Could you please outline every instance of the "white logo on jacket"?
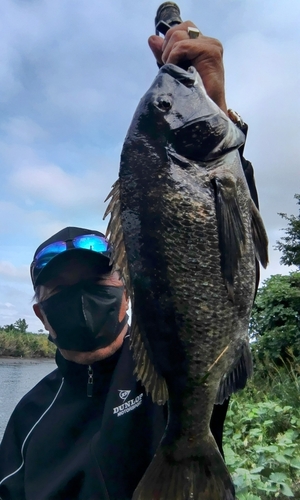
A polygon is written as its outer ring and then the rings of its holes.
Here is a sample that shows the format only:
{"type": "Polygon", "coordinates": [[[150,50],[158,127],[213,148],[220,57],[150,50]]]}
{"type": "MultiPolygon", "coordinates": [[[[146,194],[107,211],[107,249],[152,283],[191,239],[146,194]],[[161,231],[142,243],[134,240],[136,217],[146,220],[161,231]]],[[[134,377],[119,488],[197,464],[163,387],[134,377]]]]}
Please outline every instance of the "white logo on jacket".
{"type": "Polygon", "coordinates": [[[132,390],[119,390],[118,393],[119,391],[119,395],[121,399],[125,402],[131,391],[132,390]]]}
{"type": "Polygon", "coordinates": [[[139,394],[138,396],[130,400],[126,401],[125,400],[128,396],[131,391],[120,391],[119,389],[119,394],[120,398],[124,400],[124,403],[120,405],[113,408],[113,414],[116,414],[118,417],[124,415],[124,414],[134,410],[142,404],[143,393],[139,394]],[[124,393],[128,393],[127,395],[124,393]],[[122,397],[121,395],[122,392],[122,397]]]}

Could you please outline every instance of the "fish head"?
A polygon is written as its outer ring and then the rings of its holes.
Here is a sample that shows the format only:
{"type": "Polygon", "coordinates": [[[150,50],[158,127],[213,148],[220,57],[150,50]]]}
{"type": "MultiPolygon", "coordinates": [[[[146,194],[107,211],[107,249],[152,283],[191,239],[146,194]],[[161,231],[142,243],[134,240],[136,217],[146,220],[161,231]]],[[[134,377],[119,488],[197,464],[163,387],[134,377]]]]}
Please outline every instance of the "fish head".
{"type": "Polygon", "coordinates": [[[216,158],[233,149],[240,147],[244,142],[245,138],[243,133],[234,125],[220,108],[208,96],[200,76],[194,67],[190,67],[187,71],[173,64],[165,64],[160,70],[152,85],[141,100],[135,114],[129,132],[135,131],[135,134],[144,134],[156,141],[164,142],[166,146],[170,146],[180,155],[195,161],[204,161],[216,158]]]}

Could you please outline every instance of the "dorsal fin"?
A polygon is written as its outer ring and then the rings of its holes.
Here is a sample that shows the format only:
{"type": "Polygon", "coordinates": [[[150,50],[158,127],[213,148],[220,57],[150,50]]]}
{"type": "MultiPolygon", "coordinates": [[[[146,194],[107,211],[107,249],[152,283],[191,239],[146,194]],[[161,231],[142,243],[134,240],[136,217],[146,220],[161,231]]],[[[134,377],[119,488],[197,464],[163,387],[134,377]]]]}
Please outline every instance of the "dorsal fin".
{"type": "Polygon", "coordinates": [[[105,201],[110,200],[104,215],[104,219],[110,213],[110,219],[107,228],[106,234],[112,246],[112,253],[111,262],[113,269],[120,271],[124,279],[131,299],[133,312],[130,343],[133,350],[133,356],[136,366],[134,372],[145,388],[146,392],[151,394],[153,401],[159,404],[164,404],[168,398],[168,392],[165,380],[156,371],[151,362],[135,317],[134,306],[134,295],[131,287],[130,278],[123,233],[121,217],[120,188],[120,182],[118,179],[114,184],[111,191],[105,201]]]}

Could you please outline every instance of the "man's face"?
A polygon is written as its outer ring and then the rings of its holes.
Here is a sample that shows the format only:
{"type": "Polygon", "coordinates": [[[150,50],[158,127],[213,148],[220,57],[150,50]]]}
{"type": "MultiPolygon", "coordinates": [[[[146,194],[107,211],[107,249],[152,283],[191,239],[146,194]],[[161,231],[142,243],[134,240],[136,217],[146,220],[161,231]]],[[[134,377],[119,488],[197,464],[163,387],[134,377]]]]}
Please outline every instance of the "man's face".
{"type": "MultiPolygon", "coordinates": [[[[123,283],[120,278],[118,272],[103,274],[98,262],[77,255],[71,256],[65,261],[57,265],[55,272],[55,276],[39,287],[39,301],[42,301],[70,286],[80,283],[81,281],[88,282],[95,284],[120,287],[123,283]]],[[[127,324],[114,342],[106,347],[87,352],[82,352],[60,349],[63,356],[68,360],[82,364],[90,364],[110,356],[120,348],[128,328],[127,324]]],[[[56,334],[49,323],[43,311],[38,304],[34,304],[33,308],[36,315],[40,318],[43,323],[45,328],[55,340],[56,334]]],[[[125,291],[124,293],[119,315],[119,322],[124,319],[128,306],[128,299],[125,291]]]]}

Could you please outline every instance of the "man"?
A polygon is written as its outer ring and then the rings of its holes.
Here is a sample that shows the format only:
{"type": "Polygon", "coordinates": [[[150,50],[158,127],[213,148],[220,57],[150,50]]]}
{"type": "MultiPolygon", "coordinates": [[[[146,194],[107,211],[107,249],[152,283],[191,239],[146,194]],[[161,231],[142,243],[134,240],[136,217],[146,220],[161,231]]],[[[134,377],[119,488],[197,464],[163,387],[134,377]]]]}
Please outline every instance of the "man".
{"type": "MultiPolygon", "coordinates": [[[[112,274],[109,264],[110,247],[101,232],[71,227],[62,230],[43,243],[35,253],[31,268],[31,274],[36,300],[34,311],[49,332],[50,339],[58,346],[56,358],[58,368],[44,379],[22,399],[10,419],[0,448],[0,497],[5,500],[129,500],[134,490],[150,462],[163,434],[166,422],[165,409],[154,404],[134,376],[134,365],[129,347],[129,336],[126,311],[128,306],[128,297],[121,278],[117,272],[112,274]]],[[[169,30],[165,39],[154,36],[150,37],[149,43],[158,63],[179,63],[188,60],[200,73],[210,97],[227,113],[225,97],[221,46],[219,42],[199,34],[197,39],[189,39],[188,28],[195,26],[187,21],[169,30]]],[[[223,424],[227,403],[222,407],[216,406],[212,417],[211,428],[220,448],[223,424]]],[[[255,188],[250,164],[244,163],[250,183],[255,188]]]]}
{"type": "Polygon", "coordinates": [[[109,246],[103,235],[96,231],[71,227],[62,230],[42,244],[36,251],[31,268],[31,275],[36,294],[37,303],[32,306],[58,348],[56,359],[58,368],[33,389],[21,402],[12,416],[5,433],[0,451],[1,498],[6,499],[34,500],[59,499],[129,499],[136,485],[148,464],[163,432],[165,425],[162,409],[153,405],[133,376],[134,366],[128,346],[128,328],[126,311],[128,307],[128,299],[124,285],[117,272],[111,274],[109,263],[109,246]]]}

